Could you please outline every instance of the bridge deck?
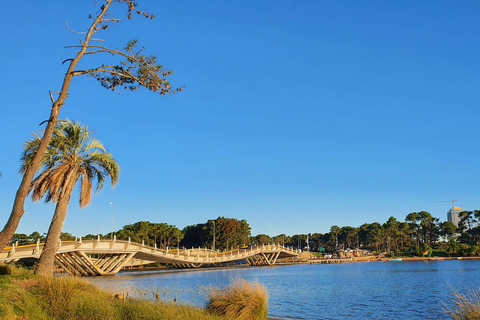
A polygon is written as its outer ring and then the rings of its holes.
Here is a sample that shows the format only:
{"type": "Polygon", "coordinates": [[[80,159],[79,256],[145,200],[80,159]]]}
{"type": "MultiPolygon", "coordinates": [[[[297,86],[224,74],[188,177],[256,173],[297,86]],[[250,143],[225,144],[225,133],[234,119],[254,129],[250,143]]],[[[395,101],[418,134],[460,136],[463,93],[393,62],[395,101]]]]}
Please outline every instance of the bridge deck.
{"type": "MultiPolygon", "coordinates": [[[[163,263],[168,263],[186,266],[198,266],[202,264],[209,264],[245,260],[252,265],[263,265],[275,263],[277,259],[294,257],[300,254],[298,251],[278,245],[269,245],[241,248],[225,252],[219,252],[201,248],[183,249],[161,249],[130,241],[114,240],[93,240],[83,241],[66,241],[60,242],[56,256],[56,263],[63,267],[67,272],[82,275],[94,275],[115,274],[132,259],[163,263]]],[[[35,259],[39,257],[43,248],[43,244],[38,243],[33,245],[7,247],[0,254],[0,262],[13,262],[23,259],[35,259]]]]}

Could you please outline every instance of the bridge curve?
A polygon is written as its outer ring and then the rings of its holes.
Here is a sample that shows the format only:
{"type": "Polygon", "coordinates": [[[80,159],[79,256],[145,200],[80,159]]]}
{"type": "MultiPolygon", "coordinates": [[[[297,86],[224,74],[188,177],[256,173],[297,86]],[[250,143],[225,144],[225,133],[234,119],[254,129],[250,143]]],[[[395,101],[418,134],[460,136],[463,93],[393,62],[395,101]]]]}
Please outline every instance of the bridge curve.
{"type": "MultiPolygon", "coordinates": [[[[168,264],[174,264],[181,267],[198,267],[205,264],[210,265],[218,263],[246,260],[249,265],[270,265],[275,263],[278,259],[294,257],[300,255],[299,251],[275,244],[241,248],[225,252],[213,251],[205,248],[179,249],[163,249],[129,241],[117,240],[82,240],[77,241],[60,241],[55,257],[55,263],[71,275],[82,276],[105,275],[113,275],[133,261],[138,260],[168,264]]],[[[6,247],[0,254],[0,262],[15,262],[21,259],[38,259],[43,249],[43,244],[38,243],[33,245],[6,247]]]]}

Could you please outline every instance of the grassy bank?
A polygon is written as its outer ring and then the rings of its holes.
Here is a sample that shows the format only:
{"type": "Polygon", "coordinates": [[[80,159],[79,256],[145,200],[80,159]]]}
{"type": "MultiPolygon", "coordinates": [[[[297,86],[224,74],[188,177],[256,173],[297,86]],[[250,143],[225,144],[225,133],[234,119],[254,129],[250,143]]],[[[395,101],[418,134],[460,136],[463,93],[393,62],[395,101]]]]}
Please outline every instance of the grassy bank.
{"type": "Polygon", "coordinates": [[[243,280],[236,280],[224,290],[213,289],[208,309],[162,302],[156,302],[137,299],[115,299],[112,294],[104,291],[89,283],[77,278],[65,277],[44,278],[34,275],[30,270],[6,265],[0,265],[0,319],[33,319],[37,320],[58,319],[81,320],[100,319],[105,320],[112,319],[162,319],[177,320],[191,319],[206,320],[229,319],[267,319],[267,296],[265,288],[257,283],[250,283],[243,280]]]}
{"type": "Polygon", "coordinates": [[[176,319],[180,320],[189,319],[210,320],[225,319],[225,318],[201,308],[165,303],[132,299],[123,300],[115,299],[108,293],[82,280],[68,277],[43,278],[33,275],[29,270],[7,266],[0,266],[0,319],[36,319],[40,320],[55,319],[70,319],[74,320],[93,319],[100,319],[104,320],[113,319],[176,319]]]}

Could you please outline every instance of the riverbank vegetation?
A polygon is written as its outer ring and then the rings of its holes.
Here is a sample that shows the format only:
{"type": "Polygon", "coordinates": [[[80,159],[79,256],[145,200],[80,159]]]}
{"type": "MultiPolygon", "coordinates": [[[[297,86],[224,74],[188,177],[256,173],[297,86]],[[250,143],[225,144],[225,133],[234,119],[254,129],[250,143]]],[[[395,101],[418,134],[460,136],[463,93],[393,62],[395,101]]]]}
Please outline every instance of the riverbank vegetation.
{"type": "Polygon", "coordinates": [[[267,292],[265,286],[259,284],[258,282],[252,283],[242,279],[234,279],[228,288],[221,289],[212,289],[210,300],[207,307],[209,310],[216,314],[225,316],[229,319],[262,320],[267,319],[268,312],[268,308],[267,304],[268,298],[267,292]]]}
{"type": "Polygon", "coordinates": [[[461,294],[455,291],[453,293],[455,298],[454,302],[454,306],[450,309],[446,310],[447,314],[451,316],[455,320],[476,320],[480,319],[480,292],[475,290],[465,294],[461,294]]]}
{"type": "Polygon", "coordinates": [[[0,319],[60,319],[83,320],[100,319],[104,320],[131,319],[165,319],[182,320],[186,319],[213,320],[225,319],[224,317],[214,314],[205,309],[171,303],[149,301],[133,299],[114,299],[112,294],[104,291],[82,280],[69,277],[44,277],[35,275],[29,270],[12,266],[0,265],[0,319]]]}

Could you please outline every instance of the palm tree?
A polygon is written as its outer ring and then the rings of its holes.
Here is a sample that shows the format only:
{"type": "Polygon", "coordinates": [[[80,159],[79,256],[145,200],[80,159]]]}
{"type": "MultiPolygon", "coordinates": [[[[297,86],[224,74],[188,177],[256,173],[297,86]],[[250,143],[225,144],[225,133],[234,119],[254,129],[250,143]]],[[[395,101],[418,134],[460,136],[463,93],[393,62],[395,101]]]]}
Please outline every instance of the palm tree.
{"type": "MultiPolygon", "coordinates": [[[[103,186],[106,176],[110,176],[112,188],[117,182],[119,175],[119,167],[112,154],[108,153],[102,143],[91,136],[86,126],[82,126],[80,123],[67,120],[57,124],[49,145],[41,163],[42,171],[32,182],[30,190],[33,201],[37,201],[45,197],[45,202],[52,202],[56,203],[55,213],[51,222],[43,250],[39,262],[36,273],[47,276],[52,276],[54,259],[71,195],[75,185],[80,179],[80,207],[82,208],[89,204],[91,200],[93,182],[96,181],[96,189],[97,193],[103,186]]],[[[24,146],[25,150],[22,159],[22,171],[26,170],[33,158],[41,140],[37,138],[27,141],[24,146]]]]}

